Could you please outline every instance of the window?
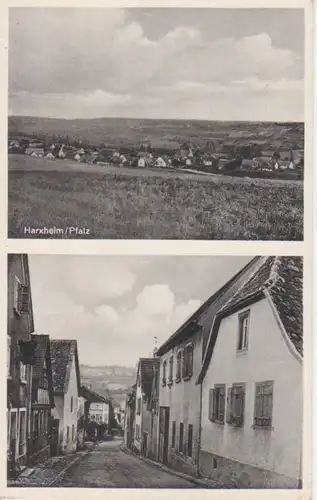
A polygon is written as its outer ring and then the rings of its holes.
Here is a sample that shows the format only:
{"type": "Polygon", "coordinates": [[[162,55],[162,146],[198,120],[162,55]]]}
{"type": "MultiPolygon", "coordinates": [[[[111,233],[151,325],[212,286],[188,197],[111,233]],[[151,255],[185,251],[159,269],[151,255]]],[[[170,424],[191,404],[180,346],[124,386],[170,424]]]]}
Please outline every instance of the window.
{"type": "Polygon", "coordinates": [[[176,375],[175,382],[179,382],[181,379],[182,360],[182,350],[180,350],[177,352],[176,367],[176,375]]]}
{"type": "Polygon", "coordinates": [[[239,330],[238,341],[238,345],[237,350],[239,351],[248,349],[249,328],[249,323],[250,311],[246,311],[239,315],[239,330]]]}
{"type": "Polygon", "coordinates": [[[166,384],[166,360],[163,361],[163,366],[162,381],[162,385],[165,386],[166,384]]]}
{"type": "Polygon", "coordinates": [[[271,428],[272,424],[273,395],[273,381],[266,382],[256,383],[255,388],[255,399],[254,422],[254,426],[264,428],[271,428]]]}
{"type": "Polygon", "coordinates": [[[193,372],[193,346],[194,345],[190,344],[184,348],[183,353],[183,374],[182,372],[183,379],[187,380],[188,379],[192,376],[193,372]]]}
{"type": "Polygon", "coordinates": [[[26,382],[26,365],[24,365],[21,361],[20,364],[20,381],[22,382],[26,382]]]}
{"type": "Polygon", "coordinates": [[[67,426],[66,441],[67,444],[69,441],[69,430],[70,432],[69,426],[67,426]]]}
{"type": "Polygon", "coordinates": [[[73,423],[72,425],[72,443],[74,441],[75,435],[75,427],[73,423]]]}
{"type": "Polygon", "coordinates": [[[15,312],[20,315],[25,313],[25,314],[29,313],[29,287],[26,285],[22,285],[19,279],[15,276],[14,281],[14,298],[13,307],[15,312]]]}
{"type": "Polygon", "coordinates": [[[171,356],[169,360],[169,384],[172,384],[173,380],[173,356],[171,356]]]}
{"type": "Polygon", "coordinates": [[[137,415],[141,415],[141,398],[138,398],[137,403],[137,415]]]}
{"type": "Polygon", "coordinates": [[[135,436],[137,441],[140,441],[140,426],[137,424],[136,423],[135,436]]]}
{"type": "Polygon", "coordinates": [[[11,336],[7,335],[7,377],[9,377],[11,373],[11,336]]]}
{"type": "Polygon", "coordinates": [[[193,439],[193,426],[194,425],[190,424],[188,426],[188,442],[187,453],[189,457],[192,457],[192,453],[193,439]]]}
{"type": "Polygon", "coordinates": [[[174,420],[172,423],[172,448],[175,448],[176,442],[176,423],[174,420]]]}
{"type": "Polygon", "coordinates": [[[184,424],[182,423],[180,423],[179,438],[179,452],[182,453],[183,451],[183,446],[184,430],[184,424]]]}
{"type": "Polygon", "coordinates": [[[245,384],[234,384],[231,388],[228,389],[227,402],[227,415],[226,419],[227,423],[235,426],[239,427],[243,426],[244,418],[244,412],[245,390],[245,384]]]}
{"type": "Polygon", "coordinates": [[[214,388],[209,390],[209,420],[215,422],[224,423],[225,411],[225,384],[218,384],[214,386],[214,388]]]}
{"type": "Polygon", "coordinates": [[[73,412],[73,396],[71,397],[70,408],[70,412],[73,412]]]}
{"type": "Polygon", "coordinates": [[[19,456],[25,455],[26,451],[26,410],[21,410],[20,408],[19,415],[19,439],[18,452],[19,456]]]}

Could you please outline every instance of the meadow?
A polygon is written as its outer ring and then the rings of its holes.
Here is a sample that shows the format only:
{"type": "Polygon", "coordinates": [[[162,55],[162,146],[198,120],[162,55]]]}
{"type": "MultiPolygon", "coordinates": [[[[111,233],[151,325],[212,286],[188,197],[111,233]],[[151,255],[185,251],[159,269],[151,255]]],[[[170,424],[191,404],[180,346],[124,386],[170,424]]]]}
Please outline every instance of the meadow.
{"type": "Polygon", "coordinates": [[[204,240],[303,240],[303,182],[267,181],[260,179],[210,177],[206,182],[192,178],[173,177],[125,175],[118,173],[101,174],[97,173],[62,171],[9,171],[8,236],[12,238],[29,237],[23,233],[26,226],[36,228],[77,226],[89,229],[89,234],[82,238],[109,239],[181,239],[204,240]]]}

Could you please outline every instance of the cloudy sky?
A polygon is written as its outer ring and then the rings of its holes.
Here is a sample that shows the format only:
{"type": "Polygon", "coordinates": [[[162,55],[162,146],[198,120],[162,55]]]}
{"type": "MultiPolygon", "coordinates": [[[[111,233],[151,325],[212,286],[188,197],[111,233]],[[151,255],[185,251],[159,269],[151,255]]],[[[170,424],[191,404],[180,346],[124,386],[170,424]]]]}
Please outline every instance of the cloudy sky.
{"type": "Polygon", "coordinates": [[[122,117],[235,120],[254,120],[303,121],[304,105],[304,15],[303,10],[263,9],[200,9],[160,8],[154,9],[136,8],[132,9],[10,8],[9,60],[9,114],[67,118],[122,117]]]}
{"type": "Polygon", "coordinates": [[[139,357],[150,355],[153,349],[155,335],[159,346],[209,297],[249,261],[251,257],[195,257],[163,256],[139,257],[40,255],[30,255],[29,258],[35,326],[36,333],[47,333],[53,338],[67,339],[72,338],[78,340],[80,363],[92,365],[120,365],[134,367],[139,357]]]}

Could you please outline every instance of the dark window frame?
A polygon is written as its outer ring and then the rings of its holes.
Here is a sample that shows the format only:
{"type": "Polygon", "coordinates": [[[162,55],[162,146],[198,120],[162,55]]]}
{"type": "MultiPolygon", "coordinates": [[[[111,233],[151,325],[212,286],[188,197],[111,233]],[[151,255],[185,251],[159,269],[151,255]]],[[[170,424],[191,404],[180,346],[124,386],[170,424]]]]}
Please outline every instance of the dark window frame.
{"type": "Polygon", "coordinates": [[[238,333],[237,352],[243,352],[248,350],[249,344],[250,322],[250,309],[247,310],[242,312],[238,315],[238,320],[239,324],[238,329],[238,333]],[[247,321],[246,332],[245,331],[245,321],[247,321]]]}

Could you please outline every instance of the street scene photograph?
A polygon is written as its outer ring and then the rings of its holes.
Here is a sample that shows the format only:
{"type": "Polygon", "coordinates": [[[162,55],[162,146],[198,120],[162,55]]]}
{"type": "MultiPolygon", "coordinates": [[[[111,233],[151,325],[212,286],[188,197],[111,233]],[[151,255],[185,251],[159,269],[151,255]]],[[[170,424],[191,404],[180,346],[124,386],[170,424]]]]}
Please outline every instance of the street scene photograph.
{"type": "Polygon", "coordinates": [[[303,449],[303,258],[296,256],[127,256],[40,254],[10,254],[7,259],[7,488],[113,488],[223,489],[302,489],[307,451],[303,449]]]}
{"type": "Polygon", "coordinates": [[[304,73],[305,8],[90,8],[16,7],[9,9],[9,25],[8,166],[8,238],[208,240],[260,240],[303,241],[303,192],[305,156],[304,73]]]}

